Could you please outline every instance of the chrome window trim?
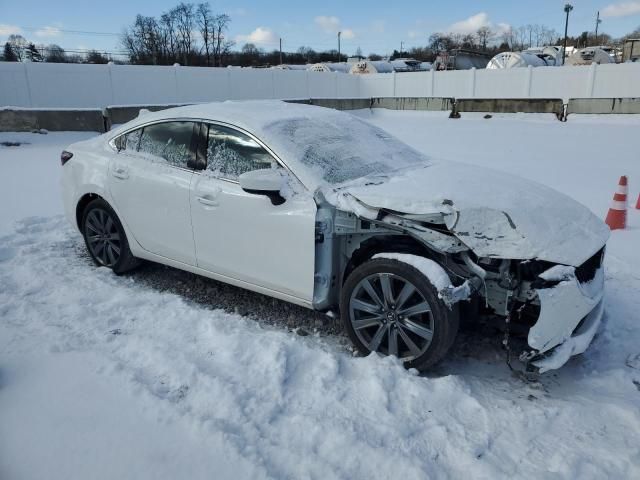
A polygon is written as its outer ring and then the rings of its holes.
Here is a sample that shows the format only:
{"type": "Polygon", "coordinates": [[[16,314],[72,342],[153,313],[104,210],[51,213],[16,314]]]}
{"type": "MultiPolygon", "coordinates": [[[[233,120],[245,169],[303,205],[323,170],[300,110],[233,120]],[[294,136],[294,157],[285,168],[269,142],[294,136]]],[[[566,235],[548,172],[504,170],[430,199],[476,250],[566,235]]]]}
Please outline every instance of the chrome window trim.
{"type": "MultiPolygon", "coordinates": [[[[115,141],[119,138],[131,132],[139,129],[143,129],[148,126],[158,124],[176,122],[176,121],[185,122],[199,123],[199,120],[183,119],[165,119],[161,120],[152,121],[132,127],[121,133],[110,138],[107,143],[115,152],[115,153],[120,154],[122,151],[126,153],[126,149],[121,151],[117,149],[115,145],[115,141]]],[[[194,173],[198,170],[190,168],[182,167],[168,163],[165,166],[181,170],[192,173],[194,173]]],[[[138,152],[137,149],[135,153],[129,153],[133,156],[138,152]]]]}
{"type": "MultiPolygon", "coordinates": [[[[115,148],[115,139],[132,131],[147,126],[155,124],[180,121],[185,122],[196,122],[217,125],[233,129],[238,131],[248,136],[255,141],[271,155],[279,166],[287,171],[291,175],[309,192],[309,188],[282,159],[267,145],[252,133],[241,127],[231,123],[222,121],[198,117],[169,117],[167,118],[152,120],[132,126],[112,137],[108,140],[108,144],[117,152],[119,151],[115,148]]],[[[231,183],[240,184],[235,180],[227,179],[220,177],[211,177],[231,183]]],[[[204,170],[188,170],[200,174],[204,170]]]]}

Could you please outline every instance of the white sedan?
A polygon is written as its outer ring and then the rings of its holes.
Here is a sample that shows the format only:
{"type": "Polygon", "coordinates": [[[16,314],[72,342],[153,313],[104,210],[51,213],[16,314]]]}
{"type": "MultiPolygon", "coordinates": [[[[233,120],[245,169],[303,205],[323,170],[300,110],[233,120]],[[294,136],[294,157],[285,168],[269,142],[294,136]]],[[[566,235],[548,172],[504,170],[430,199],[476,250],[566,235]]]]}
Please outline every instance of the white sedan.
{"type": "Polygon", "coordinates": [[[339,310],[346,332],[361,353],[378,352],[399,357],[407,367],[426,369],[444,357],[458,330],[460,311],[471,318],[479,313],[502,319],[508,340],[518,334],[527,339],[519,359],[528,367],[543,371],[559,367],[573,355],[585,352],[597,329],[603,312],[603,255],[609,229],[585,207],[549,188],[508,175],[468,165],[434,161],[380,129],[346,113],[317,107],[272,101],[214,103],[176,108],[153,113],[143,112],[136,119],[99,137],[71,145],[62,154],[64,203],[67,216],[84,237],[89,253],[97,264],[121,273],[137,266],[142,259],[162,263],[321,311],[339,310]]]}

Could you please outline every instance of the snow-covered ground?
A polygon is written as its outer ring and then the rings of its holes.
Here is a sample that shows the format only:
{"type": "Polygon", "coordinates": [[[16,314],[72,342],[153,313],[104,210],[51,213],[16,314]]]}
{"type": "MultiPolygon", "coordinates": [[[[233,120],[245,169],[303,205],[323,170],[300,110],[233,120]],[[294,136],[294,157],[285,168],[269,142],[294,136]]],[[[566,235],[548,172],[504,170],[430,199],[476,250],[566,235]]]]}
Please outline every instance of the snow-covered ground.
{"type": "MultiPolygon", "coordinates": [[[[215,281],[206,284],[213,297],[207,304],[193,299],[190,282],[166,269],[151,269],[151,273],[117,277],[90,264],[79,236],[62,218],[59,194],[59,152],[69,143],[91,135],[84,133],[51,133],[47,135],[0,133],[0,141],[27,141],[28,145],[0,148],[0,479],[320,478],[640,478],[640,211],[629,210],[629,230],[613,232],[606,259],[607,297],[605,321],[591,348],[556,372],[529,383],[510,373],[496,338],[475,332],[463,335],[448,359],[429,375],[417,376],[389,358],[353,357],[340,336],[321,334],[300,336],[283,324],[211,308],[229,306],[229,295],[264,312],[265,298],[230,288],[218,302],[215,281]],[[158,288],[145,277],[162,276],[188,287],[158,288]]],[[[604,216],[621,174],[629,175],[633,205],[640,190],[640,166],[636,137],[640,123],[636,117],[572,117],[564,124],[548,116],[496,116],[488,120],[470,114],[454,121],[439,113],[362,111],[356,113],[431,155],[509,171],[557,188],[604,216]]],[[[292,307],[289,320],[307,322],[313,315],[292,307]]]]}

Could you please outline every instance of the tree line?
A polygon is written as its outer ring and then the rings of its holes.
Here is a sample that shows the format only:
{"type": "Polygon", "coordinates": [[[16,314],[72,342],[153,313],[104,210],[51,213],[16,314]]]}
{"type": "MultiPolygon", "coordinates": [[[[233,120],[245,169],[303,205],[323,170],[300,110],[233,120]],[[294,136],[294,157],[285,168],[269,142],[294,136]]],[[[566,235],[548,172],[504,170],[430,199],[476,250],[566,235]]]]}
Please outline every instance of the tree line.
{"type": "MultiPolygon", "coordinates": [[[[169,65],[176,63],[187,66],[266,66],[283,64],[310,64],[324,62],[346,61],[347,57],[336,50],[318,51],[304,46],[293,52],[281,52],[277,49],[264,50],[252,43],[246,43],[239,49],[234,49],[236,43],[227,36],[232,19],[226,13],[215,13],[209,3],[188,3],[182,2],[157,17],[137,15],[133,23],[125,28],[120,38],[120,46],[128,62],[122,62],[108,54],[93,50],[85,52],[75,51],[66,51],[57,45],[36,45],[20,35],[11,35],[5,43],[2,56],[4,61],[22,61],[67,63],[106,63],[114,60],[118,63],[169,65]]],[[[509,27],[498,30],[485,26],[472,33],[434,33],[429,36],[425,45],[412,48],[406,51],[394,50],[390,58],[409,57],[424,61],[434,61],[439,52],[461,48],[479,51],[491,56],[503,51],[518,51],[533,47],[562,44],[564,38],[555,30],[536,23],[515,28],[509,27]]],[[[568,37],[568,45],[580,48],[590,46],[620,44],[627,38],[640,38],[640,27],[617,40],[605,33],[583,32],[579,35],[568,37]]],[[[380,60],[384,56],[371,52],[367,57],[371,60],[380,60]]],[[[359,47],[354,55],[364,57],[359,47]]]]}
{"type": "Polygon", "coordinates": [[[84,63],[107,64],[111,59],[111,57],[96,50],[89,50],[85,52],[76,51],[70,52],[66,51],[61,47],[55,44],[43,45],[36,45],[35,43],[27,41],[22,35],[12,34],[5,43],[2,52],[2,60],[10,62],[20,62],[24,61],[58,63],[84,63]]]}

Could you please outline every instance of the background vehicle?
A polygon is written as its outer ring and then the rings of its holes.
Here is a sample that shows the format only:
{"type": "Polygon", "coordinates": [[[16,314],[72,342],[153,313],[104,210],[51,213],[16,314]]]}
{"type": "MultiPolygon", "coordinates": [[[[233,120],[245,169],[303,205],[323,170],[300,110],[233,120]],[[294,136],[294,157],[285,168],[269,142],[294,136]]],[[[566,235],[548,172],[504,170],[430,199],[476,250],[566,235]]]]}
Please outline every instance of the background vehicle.
{"type": "Polygon", "coordinates": [[[529,346],[520,358],[544,370],[557,367],[587,348],[601,320],[603,280],[601,265],[609,229],[578,203],[548,188],[507,175],[470,166],[433,161],[381,130],[348,114],[322,108],[268,101],[199,105],[148,113],[98,138],[72,145],[63,155],[65,209],[70,220],[79,228],[96,263],[121,272],[136,266],[138,259],[153,260],[319,310],[339,309],[346,330],[356,347],[365,354],[374,351],[398,356],[408,366],[424,370],[442,358],[454,340],[458,327],[458,302],[479,299],[483,312],[502,317],[526,334],[529,346]]]}

